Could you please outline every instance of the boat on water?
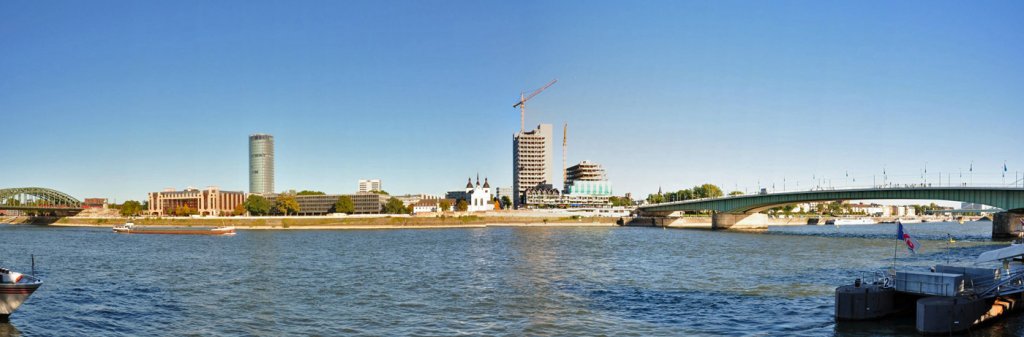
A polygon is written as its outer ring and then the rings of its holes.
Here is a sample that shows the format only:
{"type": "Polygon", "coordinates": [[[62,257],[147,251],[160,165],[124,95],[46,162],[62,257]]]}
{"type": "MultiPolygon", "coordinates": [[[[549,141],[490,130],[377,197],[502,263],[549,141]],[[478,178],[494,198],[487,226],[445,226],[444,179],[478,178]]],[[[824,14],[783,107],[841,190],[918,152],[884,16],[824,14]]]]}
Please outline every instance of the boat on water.
{"type": "Polygon", "coordinates": [[[836,288],[835,317],[837,321],[853,321],[874,320],[893,315],[906,314],[916,316],[916,330],[925,334],[951,334],[965,332],[976,326],[1004,316],[1010,312],[1020,310],[1024,301],[1024,246],[1018,242],[1007,247],[986,252],[979,255],[973,266],[936,265],[927,270],[916,270],[912,268],[897,270],[895,266],[887,272],[879,273],[880,277],[872,283],[863,282],[858,277],[852,285],[846,285],[836,288]]]}
{"type": "Polygon", "coordinates": [[[201,226],[197,227],[163,226],[137,226],[131,222],[126,223],[112,228],[113,232],[123,234],[166,234],[189,235],[235,235],[236,233],[234,226],[210,227],[201,226]]]}
{"type": "Polygon", "coordinates": [[[33,293],[41,286],[43,282],[34,276],[26,275],[13,271],[4,268],[0,268],[0,322],[5,322],[9,320],[9,316],[28,299],[29,296],[33,293]]]}
{"type": "Polygon", "coordinates": [[[840,218],[831,221],[833,225],[868,225],[877,224],[877,222],[870,218],[840,218]]]}

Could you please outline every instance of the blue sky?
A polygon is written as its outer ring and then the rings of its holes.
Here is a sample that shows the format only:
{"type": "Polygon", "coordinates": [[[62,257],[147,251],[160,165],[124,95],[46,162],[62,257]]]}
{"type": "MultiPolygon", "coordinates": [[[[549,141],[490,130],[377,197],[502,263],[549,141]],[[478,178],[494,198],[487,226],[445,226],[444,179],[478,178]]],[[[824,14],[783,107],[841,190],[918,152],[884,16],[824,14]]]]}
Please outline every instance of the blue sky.
{"type": "Polygon", "coordinates": [[[822,176],[841,186],[847,172],[863,183],[885,170],[896,182],[917,183],[927,162],[930,177],[975,166],[975,181],[999,182],[1004,160],[1011,175],[1024,169],[1024,129],[1024,3],[1017,1],[786,2],[714,1],[573,2],[525,1],[322,1],[0,2],[0,115],[4,136],[0,187],[49,186],[78,196],[138,199],[161,188],[216,185],[229,190],[247,190],[247,135],[258,132],[276,135],[277,189],[315,189],[333,193],[353,192],[359,178],[380,178],[391,193],[440,193],[463,186],[466,177],[479,173],[498,185],[511,186],[511,138],[518,129],[518,112],[511,107],[521,91],[536,88],[556,77],[560,81],[528,104],[527,125],[569,123],[569,163],[587,159],[604,164],[617,192],[638,195],[712,182],[729,189],[753,190],[758,184],[805,188],[822,176]]]}

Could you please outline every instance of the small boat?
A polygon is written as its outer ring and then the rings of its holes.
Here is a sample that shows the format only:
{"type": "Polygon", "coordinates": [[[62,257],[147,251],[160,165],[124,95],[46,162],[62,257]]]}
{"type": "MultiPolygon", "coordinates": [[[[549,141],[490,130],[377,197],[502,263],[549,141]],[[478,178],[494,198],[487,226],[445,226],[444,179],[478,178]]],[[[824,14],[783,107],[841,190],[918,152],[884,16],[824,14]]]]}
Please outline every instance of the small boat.
{"type": "Polygon", "coordinates": [[[130,222],[126,222],[125,224],[112,227],[113,232],[123,234],[167,234],[190,235],[236,235],[235,227],[231,226],[215,227],[207,227],[203,226],[195,227],[165,226],[137,226],[130,222]]]}
{"type": "Polygon", "coordinates": [[[834,223],[836,225],[868,225],[877,224],[877,222],[870,218],[841,218],[835,220],[834,223]]]}
{"type": "Polygon", "coordinates": [[[9,320],[9,316],[33,293],[41,286],[43,282],[34,276],[26,275],[3,268],[0,268],[0,322],[5,322],[9,320]]]}

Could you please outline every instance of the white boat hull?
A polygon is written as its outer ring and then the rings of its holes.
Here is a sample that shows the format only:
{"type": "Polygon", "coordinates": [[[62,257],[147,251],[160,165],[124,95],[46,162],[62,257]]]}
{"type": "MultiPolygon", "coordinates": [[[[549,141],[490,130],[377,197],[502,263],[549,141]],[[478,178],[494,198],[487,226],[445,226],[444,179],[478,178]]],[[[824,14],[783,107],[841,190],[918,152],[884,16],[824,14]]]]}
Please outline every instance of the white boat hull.
{"type": "Polygon", "coordinates": [[[0,283],[0,321],[6,321],[10,315],[19,307],[42,285],[42,281],[30,276],[24,276],[23,281],[16,283],[0,283]]]}
{"type": "Polygon", "coordinates": [[[833,223],[836,225],[870,225],[877,224],[877,222],[871,219],[838,219],[833,223]]]}

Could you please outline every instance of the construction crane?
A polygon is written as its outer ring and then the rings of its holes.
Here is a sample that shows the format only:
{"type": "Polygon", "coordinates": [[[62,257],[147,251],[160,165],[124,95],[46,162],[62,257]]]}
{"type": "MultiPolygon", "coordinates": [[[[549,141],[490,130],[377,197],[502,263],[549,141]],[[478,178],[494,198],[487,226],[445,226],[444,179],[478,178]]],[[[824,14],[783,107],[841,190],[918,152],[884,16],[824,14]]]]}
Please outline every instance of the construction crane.
{"type": "Polygon", "coordinates": [[[542,87],[534,91],[528,95],[525,95],[522,91],[519,101],[512,107],[516,108],[516,107],[520,108],[521,116],[521,132],[525,130],[525,103],[529,100],[543,91],[558,81],[554,79],[542,87]]]}
{"type": "Polygon", "coordinates": [[[563,127],[563,142],[562,147],[563,157],[563,184],[564,186],[567,178],[567,163],[566,159],[567,155],[567,123],[565,123],[563,127]]]}

